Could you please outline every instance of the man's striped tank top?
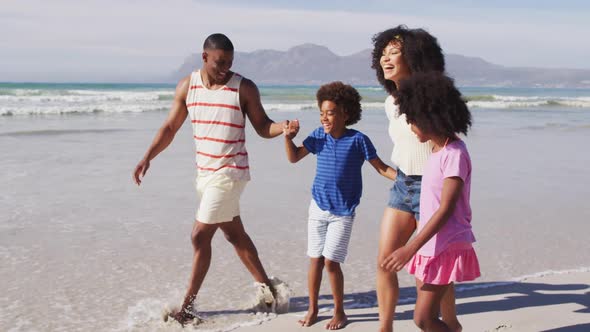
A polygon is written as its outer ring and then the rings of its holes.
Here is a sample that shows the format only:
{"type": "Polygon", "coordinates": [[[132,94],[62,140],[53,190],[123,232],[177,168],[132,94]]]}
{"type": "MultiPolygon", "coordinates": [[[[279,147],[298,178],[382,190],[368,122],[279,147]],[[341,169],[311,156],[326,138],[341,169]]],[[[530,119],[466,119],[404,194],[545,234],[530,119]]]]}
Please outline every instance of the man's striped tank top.
{"type": "Polygon", "coordinates": [[[186,104],[192,123],[194,137],[196,148],[196,163],[199,177],[215,174],[224,174],[235,180],[250,180],[248,156],[245,146],[245,117],[240,107],[239,90],[242,77],[235,72],[225,86],[216,90],[207,89],[202,82],[200,71],[191,73],[190,84],[186,104]]]}

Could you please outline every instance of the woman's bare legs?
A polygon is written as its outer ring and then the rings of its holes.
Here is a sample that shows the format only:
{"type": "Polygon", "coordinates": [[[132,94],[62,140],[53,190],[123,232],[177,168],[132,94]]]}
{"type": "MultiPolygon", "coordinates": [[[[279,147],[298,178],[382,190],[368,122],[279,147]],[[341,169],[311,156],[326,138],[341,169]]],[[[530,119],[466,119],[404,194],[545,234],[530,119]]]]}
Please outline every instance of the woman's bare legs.
{"type": "Polygon", "coordinates": [[[393,322],[397,303],[399,296],[399,286],[396,272],[390,272],[382,269],[380,266],[381,261],[395,250],[406,244],[416,227],[416,221],[413,214],[389,207],[385,209],[381,222],[379,241],[379,250],[377,262],[377,296],[379,308],[380,332],[389,332],[393,331],[393,322]]]}

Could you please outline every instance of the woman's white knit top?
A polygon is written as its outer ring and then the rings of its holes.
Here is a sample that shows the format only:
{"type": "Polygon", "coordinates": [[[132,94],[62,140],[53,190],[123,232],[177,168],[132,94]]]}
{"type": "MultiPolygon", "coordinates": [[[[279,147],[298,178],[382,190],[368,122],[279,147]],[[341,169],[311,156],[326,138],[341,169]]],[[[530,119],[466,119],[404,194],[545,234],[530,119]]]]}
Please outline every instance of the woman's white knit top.
{"type": "Polygon", "coordinates": [[[394,103],[394,98],[389,95],[385,101],[385,111],[389,121],[389,126],[388,131],[394,145],[391,157],[392,163],[400,169],[407,175],[422,175],[425,164],[432,150],[432,145],[429,141],[425,143],[421,143],[416,136],[411,130],[411,126],[406,122],[406,118],[404,114],[399,115],[398,107],[394,103]]]}

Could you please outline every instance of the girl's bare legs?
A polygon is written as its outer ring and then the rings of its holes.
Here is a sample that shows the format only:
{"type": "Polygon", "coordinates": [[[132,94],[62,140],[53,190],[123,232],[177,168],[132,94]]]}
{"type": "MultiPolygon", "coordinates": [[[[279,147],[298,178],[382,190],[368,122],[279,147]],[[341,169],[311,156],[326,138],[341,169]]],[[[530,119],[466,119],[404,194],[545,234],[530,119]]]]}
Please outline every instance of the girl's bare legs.
{"type": "Polygon", "coordinates": [[[318,300],[320,287],[321,285],[322,273],[324,266],[324,257],[317,258],[310,258],[310,264],[308,272],[308,280],[309,302],[308,312],[304,318],[297,322],[303,326],[310,326],[314,324],[317,320],[318,312],[318,300]]]}
{"type": "Polygon", "coordinates": [[[416,227],[416,221],[413,214],[388,207],[385,210],[381,222],[379,244],[379,251],[377,261],[377,295],[379,310],[380,332],[389,332],[393,331],[393,323],[396,305],[399,297],[399,286],[396,272],[390,272],[382,269],[380,266],[381,261],[395,250],[406,244],[416,227]]]}
{"type": "Polygon", "coordinates": [[[448,285],[441,302],[441,311],[442,319],[452,332],[462,332],[462,327],[458,320],[456,310],[455,295],[455,291],[454,282],[448,285]]]}
{"type": "Polygon", "coordinates": [[[441,302],[450,285],[440,285],[426,284],[416,278],[417,298],[414,313],[414,322],[423,332],[451,332],[451,330],[445,322],[439,319],[439,313],[441,306],[441,302]]]}

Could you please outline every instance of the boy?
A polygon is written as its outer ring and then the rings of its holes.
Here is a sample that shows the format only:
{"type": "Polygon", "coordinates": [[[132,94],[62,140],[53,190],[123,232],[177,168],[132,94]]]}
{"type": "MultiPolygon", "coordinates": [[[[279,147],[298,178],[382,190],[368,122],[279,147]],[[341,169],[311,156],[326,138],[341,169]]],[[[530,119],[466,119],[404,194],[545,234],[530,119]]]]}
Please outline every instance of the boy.
{"type": "Polygon", "coordinates": [[[308,248],[307,253],[310,258],[310,265],[308,273],[309,307],[306,317],[298,322],[303,326],[312,326],[317,320],[319,291],[324,265],[328,272],[334,300],[334,316],[325,328],[331,330],[343,328],[348,322],[343,307],[343,276],[340,264],[344,262],[347,253],[356,207],[359,203],[362,192],[362,184],[361,167],[366,159],[382,175],[393,180],[396,176],[396,171],[382,162],[369,138],[360,132],[346,127],[358,122],[361,117],[361,97],[353,87],[339,82],[333,82],[320,87],[316,94],[322,126],[313,131],[303,142],[302,146],[297,146],[292,142],[299,130],[299,121],[293,121],[284,129],[287,157],[290,162],[295,163],[311,153],[317,155],[317,168],[312,191],[312,199],[309,210],[308,233],[308,248]]]}

